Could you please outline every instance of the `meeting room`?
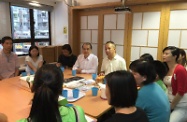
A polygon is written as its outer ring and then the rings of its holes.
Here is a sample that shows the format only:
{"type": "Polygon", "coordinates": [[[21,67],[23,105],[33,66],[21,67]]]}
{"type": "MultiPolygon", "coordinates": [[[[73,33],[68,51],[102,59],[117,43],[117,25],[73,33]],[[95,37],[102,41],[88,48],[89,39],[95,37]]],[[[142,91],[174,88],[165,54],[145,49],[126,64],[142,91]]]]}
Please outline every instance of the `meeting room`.
{"type": "Polygon", "coordinates": [[[1,0],[0,3],[0,122],[122,122],[126,121],[131,122],[187,122],[187,60],[186,56],[187,50],[187,0],[33,0],[1,0]]]}

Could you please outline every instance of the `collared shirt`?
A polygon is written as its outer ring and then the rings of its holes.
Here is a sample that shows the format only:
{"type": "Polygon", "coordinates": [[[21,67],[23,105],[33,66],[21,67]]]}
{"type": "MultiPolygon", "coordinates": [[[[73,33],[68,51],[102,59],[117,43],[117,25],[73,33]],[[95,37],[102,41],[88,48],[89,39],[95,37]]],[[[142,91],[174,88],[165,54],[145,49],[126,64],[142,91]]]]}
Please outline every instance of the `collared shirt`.
{"type": "Polygon", "coordinates": [[[20,65],[19,64],[18,58],[16,54],[12,52],[11,52],[9,56],[6,56],[4,52],[3,51],[2,49],[0,52],[0,76],[4,77],[3,78],[3,79],[13,77],[15,76],[15,70],[18,69],[20,65]]]}
{"type": "Polygon", "coordinates": [[[126,70],[126,63],[124,59],[125,58],[120,57],[117,53],[114,58],[111,60],[107,58],[109,57],[105,57],[102,62],[101,71],[102,72],[106,73],[104,74],[106,75],[110,73],[111,72],[119,70],[126,70]]]}
{"type": "Polygon", "coordinates": [[[86,58],[85,59],[83,54],[80,54],[77,59],[75,65],[73,67],[74,71],[75,70],[79,68],[82,69],[81,73],[97,73],[98,61],[97,55],[96,57],[94,54],[91,54],[86,58]]]}

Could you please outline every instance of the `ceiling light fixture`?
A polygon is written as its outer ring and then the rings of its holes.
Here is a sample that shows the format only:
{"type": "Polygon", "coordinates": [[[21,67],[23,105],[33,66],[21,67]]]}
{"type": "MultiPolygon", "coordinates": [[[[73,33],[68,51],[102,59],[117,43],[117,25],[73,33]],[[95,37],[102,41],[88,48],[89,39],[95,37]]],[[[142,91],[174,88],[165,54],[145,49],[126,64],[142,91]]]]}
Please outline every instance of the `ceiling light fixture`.
{"type": "Polygon", "coordinates": [[[31,1],[30,3],[29,1],[29,5],[39,7],[42,5],[38,3],[40,2],[35,1],[31,1]]]}
{"type": "Polygon", "coordinates": [[[37,3],[39,4],[39,2],[37,1],[32,1],[30,2],[37,3]]]}

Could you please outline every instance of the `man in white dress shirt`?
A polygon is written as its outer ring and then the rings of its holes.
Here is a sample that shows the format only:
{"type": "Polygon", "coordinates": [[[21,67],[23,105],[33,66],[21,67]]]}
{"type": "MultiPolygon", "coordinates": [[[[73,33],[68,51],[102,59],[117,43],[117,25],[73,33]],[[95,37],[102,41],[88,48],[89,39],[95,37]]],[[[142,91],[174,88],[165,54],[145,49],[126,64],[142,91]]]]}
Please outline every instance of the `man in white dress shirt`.
{"type": "Polygon", "coordinates": [[[102,62],[101,71],[100,75],[106,75],[110,73],[111,72],[119,70],[126,70],[126,63],[124,59],[125,58],[123,58],[117,54],[116,53],[116,47],[114,42],[110,41],[108,41],[107,43],[106,41],[105,48],[105,52],[107,56],[107,57],[104,58],[102,62]]]}
{"type": "Polygon", "coordinates": [[[77,70],[76,71],[78,74],[83,73],[91,74],[92,73],[97,73],[98,61],[97,55],[96,57],[95,55],[91,53],[92,49],[92,47],[91,43],[86,42],[86,44],[85,42],[82,46],[82,54],[79,55],[76,61],[74,67],[73,65],[73,70],[77,70]]]}

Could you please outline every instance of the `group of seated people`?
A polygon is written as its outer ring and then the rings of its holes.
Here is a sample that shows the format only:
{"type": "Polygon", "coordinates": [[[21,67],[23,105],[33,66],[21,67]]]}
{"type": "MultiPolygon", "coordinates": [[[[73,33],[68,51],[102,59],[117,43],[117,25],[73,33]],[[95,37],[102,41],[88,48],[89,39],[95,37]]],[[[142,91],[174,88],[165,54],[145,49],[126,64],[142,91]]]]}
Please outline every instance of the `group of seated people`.
{"type": "MultiPolygon", "coordinates": [[[[107,122],[121,122],[125,121],[132,122],[187,122],[187,83],[186,58],[186,54],[178,48],[173,46],[169,46],[163,49],[163,62],[156,60],[149,54],[142,55],[139,59],[132,61],[129,67],[129,71],[127,71],[125,60],[116,53],[115,43],[111,41],[105,43],[105,50],[107,57],[104,57],[99,75],[105,75],[106,83],[106,93],[108,104],[114,108],[115,112],[112,116],[102,121],[107,122]],[[137,90],[137,86],[141,88],[137,90]]],[[[79,73],[97,73],[98,60],[97,56],[91,53],[92,45],[86,42],[82,46],[82,54],[77,57],[72,54],[71,46],[67,44],[62,47],[62,53],[59,57],[58,63],[56,65],[46,64],[42,66],[42,56],[40,56],[37,48],[35,47],[29,49],[29,57],[26,57],[26,61],[29,68],[35,72],[34,82],[31,90],[34,94],[30,113],[27,119],[18,120],[21,122],[86,122],[83,109],[79,106],[75,106],[71,107],[58,105],[58,98],[61,93],[64,80],[63,74],[59,67],[62,66],[74,69],[79,73]],[[31,59],[35,62],[39,62],[36,68],[30,61],[31,59]]],[[[12,46],[12,39],[8,38],[2,39],[3,50],[0,51],[0,75],[2,79],[18,75],[17,68],[18,68],[17,57],[14,53],[11,52],[12,46]],[[8,66],[4,66],[5,61],[7,63],[14,61],[15,73],[5,73],[5,76],[2,72],[12,67],[8,66]]]]}
{"type": "MultiPolygon", "coordinates": [[[[71,48],[69,44],[66,44],[62,46],[62,55],[60,55],[58,61],[57,66],[62,66],[66,68],[71,68],[77,72],[78,74],[83,73],[91,74],[92,73],[97,73],[98,67],[98,57],[92,53],[92,47],[91,43],[85,42],[82,46],[82,54],[80,54],[77,58],[76,56],[72,54],[72,52],[71,48]]],[[[103,60],[100,74],[102,75],[106,75],[111,72],[119,70],[126,70],[126,63],[124,59],[116,53],[116,47],[114,43],[115,42],[110,41],[105,44],[105,50],[107,57],[106,56],[103,60]]]]}
{"type": "MultiPolygon", "coordinates": [[[[81,73],[97,73],[98,67],[98,60],[97,56],[92,53],[92,44],[87,42],[82,45],[82,53],[78,57],[73,54],[72,51],[71,46],[68,44],[63,45],[62,48],[62,54],[59,56],[58,61],[56,64],[57,67],[63,66],[65,68],[69,68],[75,70],[78,74],[81,73]]],[[[0,76],[0,80],[16,76],[20,75],[19,74],[19,63],[18,58],[16,54],[12,52],[13,41],[11,37],[6,36],[2,38],[2,44],[3,48],[0,52],[0,56],[1,56],[0,60],[1,62],[0,67],[1,65],[0,76]]],[[[116,53],[116,48],[114,42],[110,41],[105,44],[105,50],[107,57],[104,58],[103,61],[101,69],[101,75],[106,75],[111,72],[119,70],[126,70],[126,63],[124,59],[116,53]]],[[[28,56],[26,56],[25,61],[26,65],[27,65],[25,70],[27,74],[31,74],[36,71],[42,66],[44,61],[42,55],[39,54],[39,50],[37,46],[33,45],[29,48],[28,56]]]]}
{"type": "MultiPolygon", "coordinates": [[[[20,64],[19,63],[18,56],[14,53],[12,51],[13,45],[13,41],[11,37],[10,37],[7,36],[2,38],[2,44],[3,48],[4,49],[0,50],[0,80],[13,77],[18,76],[20,72],[19,71],[20,64]]],[[[39,54],[39,50],[38,47],[33,45],[29,49],[28,56],[26,56],[25,61],[26,65],[27,65],[25,70],[27,73],[28,74],[35,72],[43,65],[43,59],[42,55],[39,54]]]]}

